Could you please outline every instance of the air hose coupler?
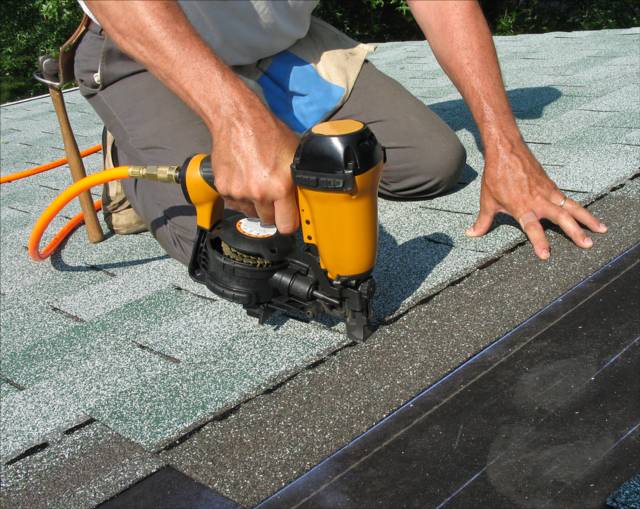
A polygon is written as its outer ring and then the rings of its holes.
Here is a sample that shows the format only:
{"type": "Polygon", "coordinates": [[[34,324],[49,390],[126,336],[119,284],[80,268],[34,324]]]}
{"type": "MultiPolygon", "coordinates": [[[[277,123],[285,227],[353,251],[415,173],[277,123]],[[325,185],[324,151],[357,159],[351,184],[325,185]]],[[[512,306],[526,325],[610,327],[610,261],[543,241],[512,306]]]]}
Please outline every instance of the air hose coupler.
{"type": "Polygon", "coordinates": [[[128,171],[129,177],[168,183],[179,183],[181,174],[181,166],[129,166],[128,171]]]}

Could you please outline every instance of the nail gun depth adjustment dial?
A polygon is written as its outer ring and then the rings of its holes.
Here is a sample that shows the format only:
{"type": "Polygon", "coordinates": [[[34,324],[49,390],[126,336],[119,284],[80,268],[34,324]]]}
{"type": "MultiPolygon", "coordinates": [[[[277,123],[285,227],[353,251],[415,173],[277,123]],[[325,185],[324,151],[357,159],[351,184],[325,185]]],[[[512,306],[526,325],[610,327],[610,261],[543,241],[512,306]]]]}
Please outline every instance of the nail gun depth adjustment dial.
{"type": "Polygon", "coordinates": [[[277,234],[277,228],[273,225],[263,225],[258,218],[250,218],[246,217],[236,221],[236,227],[240,233],[255,238],[267,238],[277,234]]]}

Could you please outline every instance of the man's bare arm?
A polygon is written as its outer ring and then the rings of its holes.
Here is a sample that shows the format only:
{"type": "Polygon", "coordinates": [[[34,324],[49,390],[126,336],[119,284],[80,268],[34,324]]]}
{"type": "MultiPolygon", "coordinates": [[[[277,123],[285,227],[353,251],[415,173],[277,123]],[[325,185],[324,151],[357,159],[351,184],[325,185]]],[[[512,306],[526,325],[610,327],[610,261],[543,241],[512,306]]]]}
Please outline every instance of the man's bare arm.
{"type": "Polygon", "coordinates": [[[155,1],[89,0],[87,4],[106,32],[119,48],[144,66],[174,92],[200,116],[208,127],[214,140],[212,159],[218,190],[226,198],[226,203],[253,216],[257,212],[263,221],[270,224],[275,222],[282,233],[290,233],[298,227],[297,207],[289,168],[297,143],[295,135],[267,109],[259,99],[207,45],[197,33],[175,1],[155,1]]]}
{"type": "Polygon", "coordinates": [[[584,248],[591,247],[592,242],[579,225],[578,221],[596,232],[604,233],[607,228],[576,202],[568,199],[563,203],[563,194],[548,177],[541,166],[523,142],[505,93],[493,41],[481,9],[475,0],[461,1],[409,0],[409,5],[416,20],[423,31],[438,61],[465,99],[479,128],[485,150],[485,166],[482,183],[480,212],[475,224],[466,232],[472,236],[482,236],[489,230],[496,212],[507,212],[517,219],[532,243],[536,254],[543,259],[549,258],[549,245],[540,222],[545,217],[560,226],[577,245],[584,248]]]}

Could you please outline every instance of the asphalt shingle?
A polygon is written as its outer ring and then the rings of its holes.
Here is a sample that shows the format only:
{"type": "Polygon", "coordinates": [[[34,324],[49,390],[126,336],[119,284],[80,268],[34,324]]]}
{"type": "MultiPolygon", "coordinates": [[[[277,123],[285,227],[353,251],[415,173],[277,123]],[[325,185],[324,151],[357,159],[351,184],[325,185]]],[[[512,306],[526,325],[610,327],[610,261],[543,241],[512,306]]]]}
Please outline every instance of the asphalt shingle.
{"type": "Polygon", "coordinates": [[[8,466],[2,466],[2,493],[0,497],[0,505],[17,509],[34,509],[56,507],[68,509],[82,509],[94,506],[118,493],[130,485],[159,469],[164,463],[161,459],[120,436],[99,423],[92,423],[65,436],[59,441],[40,452],[8,466]]]}
{"type": "Polygon", "coordinates": [[[2,399],[2,411],[0,415],[0,432],[2,436],[0,443],[0,461],[4,463],[16,458],[29,449],[59,439],[64,431],[88,419],[89,418],[66,400],[60,400],[54,395],[37,387],[15,392],[2,399]]]}

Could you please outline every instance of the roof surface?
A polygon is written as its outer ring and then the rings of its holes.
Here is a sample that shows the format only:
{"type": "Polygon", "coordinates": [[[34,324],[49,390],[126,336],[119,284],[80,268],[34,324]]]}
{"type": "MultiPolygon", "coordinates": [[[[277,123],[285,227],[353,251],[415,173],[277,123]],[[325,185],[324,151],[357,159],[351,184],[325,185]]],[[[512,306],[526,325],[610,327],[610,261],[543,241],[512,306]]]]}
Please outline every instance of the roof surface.
{"type": "MultiPolygon", "coordinates": [[[[282,381],[349,343],[340,328],[276,319],[261,327],[237,306],[224,302],[189,280],[184,267],[166,257],[149,234],[110,238],[98,245],[88,245],[82,229],[74,234],[61,253],[41,265],[28,260],[25,248],[30,229],[40,211],[70,182],[65,167],[0,188],[1,278],[1,454],[3,464],[47,446],[46,460],[35,466],[19,460],[4,468],[4,488],[15,494],[39,477],[45,478],[71,449],[103,466],[108,475],[86,480],[85,489],[66,493],[59,503],[65,506],[87,506],[105,499],[161,465],[167,456],[154,454],[185,434],[282,381]]],[[[525,140],[560,187],[577,200],[587,203],[637,174],[640,158],[640,29],[560,33],[495,38],[509,96],[525,140]]],[[[482,161],[477,131],[465,106],[424,43],[382,43],[371,60],[430,106],[456,131],[468,151],[468,166],[457,191],[431,201],[409,203],[380,201],[382,232],[376,274],[379,289],[375,307],[383,335],[401,324],[394,321],[431,295],[523,242],[523,235],[506,220],[483,239],[467,239],[463,233],[477,212],[482,161]]],[[[42,98],[2,107],[0,168],[3,174],[64,156],[50,100],[42,98]]],[[[64,94],[81,149],[99,142],[101,123],[76,91],[64,94]]],[[[100,155],[85,159],[90,170],[100,170],[100,155]]],[[[64,215],[77,211],[75,203],[64,215]]],[[[68,475],[78,482],[73,468],[68,475]]]]}

